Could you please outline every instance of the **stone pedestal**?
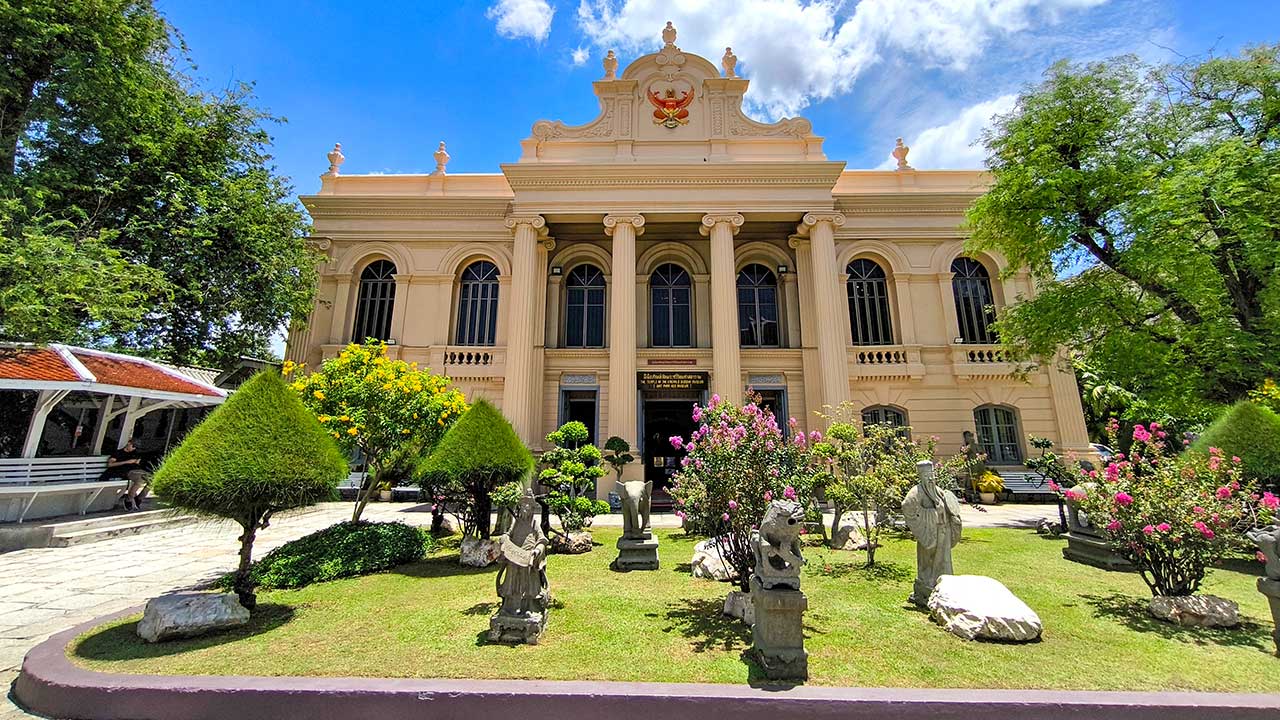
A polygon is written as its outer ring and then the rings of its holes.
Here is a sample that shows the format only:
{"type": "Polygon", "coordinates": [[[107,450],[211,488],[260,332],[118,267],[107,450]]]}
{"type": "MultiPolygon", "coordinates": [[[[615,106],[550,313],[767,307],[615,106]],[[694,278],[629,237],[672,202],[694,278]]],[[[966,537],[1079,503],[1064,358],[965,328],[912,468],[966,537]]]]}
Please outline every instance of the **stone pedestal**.
{"type": "Polygon", "coordinates": [[[546,614],[534,612],[526,616],[516,617],[500,614],[496,614],[491,617],[488,638],[490,642],[509,644],[525,644],[536,645],[545,629],[546,625],[546,614]]]}
{"type": "Polygon", "coordinates": [[[1280,579],[1273,579],[1265,577],[1259,577],[1257,584],[1258,590],[1268,598],[1271,613],[1274,625],[1272,636],[1276,646],[1276,654],[1280,658],[1280,579]]]}
{"type": "Polygon", "coordinates": [[[807,608],[807,597],[799,590],[781,589],[767,590],[762,587],[757,578],[752,577],[751,597],[754,613],[752,654],[763,670],[767,678],[777,680],[807,680],[807,653],[804,648],[803,623],[803,614],[807,608]]]}
{"type": "Polygon", "coordinates": [[[1064,558],[1103,569],[1130,573],[1136,569],[1128,560],[1112,551],[1106,537],[1092,526],[1085,515],[1071,503],[1067,502],[1067,531],[1061,536],[1067,539],[1067,545],[1062,551],[1064,558]]]}
{"type": "Polygon", "coordinates": [[[648,537],[638,539],[623,537],[618,540],[616,544],[619,554],[613,564],[614,568],[621,571],[640,570],[659,570],[659,558],[658,553],[659,541],[649,533],[648,537]]]}

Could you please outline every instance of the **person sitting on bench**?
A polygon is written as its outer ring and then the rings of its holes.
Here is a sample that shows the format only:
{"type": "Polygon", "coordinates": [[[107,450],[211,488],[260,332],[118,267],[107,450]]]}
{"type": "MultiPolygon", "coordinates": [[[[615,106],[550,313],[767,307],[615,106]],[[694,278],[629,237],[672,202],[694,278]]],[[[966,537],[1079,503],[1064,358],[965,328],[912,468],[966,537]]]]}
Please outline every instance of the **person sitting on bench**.
{"type": "Polygon", "coordinates": [[[152,477],[151,473],[142,469],[141,465],[145,455],[139,451],[132,437],[123,447],[117,450],[108,458],[107,467],[102,479],[126,479],[128,484],[122,498],[125,509],[130,511],[139,510],[152,477]]]}

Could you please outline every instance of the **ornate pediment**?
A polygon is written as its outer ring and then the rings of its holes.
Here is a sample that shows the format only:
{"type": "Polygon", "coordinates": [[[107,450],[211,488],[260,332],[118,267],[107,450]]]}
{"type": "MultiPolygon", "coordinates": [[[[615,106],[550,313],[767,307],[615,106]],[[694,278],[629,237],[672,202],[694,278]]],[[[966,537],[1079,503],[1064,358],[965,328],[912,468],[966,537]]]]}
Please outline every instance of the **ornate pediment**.
{"type": "Polygon", "coordinates": [[[662,32],[664,44],[660,51],[637,58],[618,77],[616,56],[611,50],[604,60],[605,77],[592,84],[601,106],[600,115],[590,123],[571,127],[559,121],[540,120],[533,125],[531,137],[523,141],[521,163],[610,162],[677,162],[784,161],[825,160],[821,138],[813,134],[810,122],[802,118],[786,118],[774,123],[760,123],[744,115],[741,104],[750,81],[736,76],[737,57],[728,48],[722,61],[724,74],[705,58],[682,50],[675,44],[677,31],[669,22],[662,32]]]}

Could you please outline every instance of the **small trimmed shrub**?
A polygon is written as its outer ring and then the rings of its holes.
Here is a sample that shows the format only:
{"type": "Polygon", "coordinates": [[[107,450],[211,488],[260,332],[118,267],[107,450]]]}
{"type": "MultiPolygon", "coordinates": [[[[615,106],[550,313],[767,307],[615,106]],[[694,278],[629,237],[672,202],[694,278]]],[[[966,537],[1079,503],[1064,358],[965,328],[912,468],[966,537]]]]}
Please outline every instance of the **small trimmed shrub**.
{"type": "Polygon", "coordinates": [[[415,473],[418,482],[425,487],[437,488],[446,487],[453,494],[462,495],[464,535],[485,540],[491,536],[492,491],[504,483],[523,480],[533,469],[533,458],[500,411],[487,401],[480,400],[464,413],[445,435],[433,453],[420,462],[415,473]]]}
{"type": "Polygon", "coordinates": [[[1241,401],[1230,408],[1209,427],[1198,439],[1193,448],[1206,454],[1211,446],[1219,448],[1226,457],[1240,457],[1245,475],[1270,485],[1280,482],[1280,415],[1263,405],[1248,401],[1241,401]]]}
{"type": "Polygon", "coordinates": [[[238,389],[189,434],[181,445],[170,453],[154,476],[153,487],[158,497],[183,510],[235,520],[242,527],[240,560],[233,585],[243,607],[252,610],[257,601],[251,576],[252,548],[257,531],[267,527],[273,514],[336,498],[336,484],[348,474],[348,463],[336,444],[275,369],[261,371],[238,389]]]}
{"type": "Polygon", "coordinates": [[[541,461],[545,467],[538,478],[548,490],[546,502],[548,508],[557,514],[564,533],[577,533],[590,526],[594,516],[610,512],[607,503],[594,499],[596,480],[606,474],[602,454],[596,446],[587,443],[588,433],[586,426],[579,421],[570,421],[548,435],[546,440],[555,447],[543,453],[541,461]]]}
{"type": "MultiPolygon", "coordinates": [[[[345,521],[282,545],[268,553],[251,567],[252,580],[260,587],[266,589],[294,589],[316,583],[380,572],[419,560],[434,547],[434,540],[422,529],[399,522],[345,521]]],[[[232,578],[229,574],[222,582],[227,585],[232,578]]]]}

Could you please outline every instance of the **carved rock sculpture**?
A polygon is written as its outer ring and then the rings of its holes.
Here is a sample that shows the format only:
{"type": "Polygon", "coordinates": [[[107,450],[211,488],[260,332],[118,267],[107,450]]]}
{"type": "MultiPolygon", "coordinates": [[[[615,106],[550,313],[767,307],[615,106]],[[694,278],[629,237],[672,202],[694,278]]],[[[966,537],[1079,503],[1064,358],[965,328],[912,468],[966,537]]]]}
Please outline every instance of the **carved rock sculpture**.
{"type": "Polygon", "coordinates": [[[547,539],[537,521],[539,506],[531,491],[527,488],[517,507],[515,518],[510,531],[499,538],[501,553],[499,570],[495,580],[496,589],[501,601],[499,611],[490,618],[489,640],[493,642],[536,644],[545,628],[550,597],[548,580],[546,573],[547,539]]]}
{"type": "Polygon", "coordinates": [[[938,488],[935,481],[933,462],[923,461],[917,464],[918,484],[909,490],[903,502],[902,513],[908,528],[915,537],[917,546],[917,574],[910,600],[918,606],[926,606],[939,576],[953,574],[951,550],[960,540],[962,529],[959,502],[952,493],[938,488]]]}
{"type": "Polygon", "coordinates": [[[659,566],[658,548],[659,544],[650,527],[650,514],[652,483],[638,480],[616,482],[616,488],[621,500],[623,520],[623,534],[616,544],[619,554],[614,563],[614,568],[618,570],[656,570],[659,566]]]}
{"type": "Polygon", "coordinates": [[[732,47],[726,47],[725,53],[722,59],[722,67],[725,78],[733,78],[737,77],[736,73],[737,57],[732,51],[732,47]]]}
{"type": "Polygon", "coordinates": [[[718,550],[716,538],[710,538],[696,543],[690,564],[692,577],[720,581],[726,581],[735,579],[737,575],[733,567],[725,561],[723,554],[718,550]]]}
{"type": "Polygon", "coordinates": [[[1257,589],[1268,599],[1274,625],[1272,636],[1275,643],[1277,656],[1280,657],[1280,525],[1271,525],[1266,527],[1250,531],[1247,536],[1257,545],[1265,560],[1264,577],[1258,578],[1257,589]]]}
{"type": "Polygon", "coordinates": [[[799,503],[792,501],[776,500],[771,502],[757,530],[752,532],[750,544],[755,560],[754,578],[758,578],[764,590],[779,587],[800,590],[800,570],[805,561],[801,554],[802,544],[799,537],[803,528],[804,512],[799,503]]]}

